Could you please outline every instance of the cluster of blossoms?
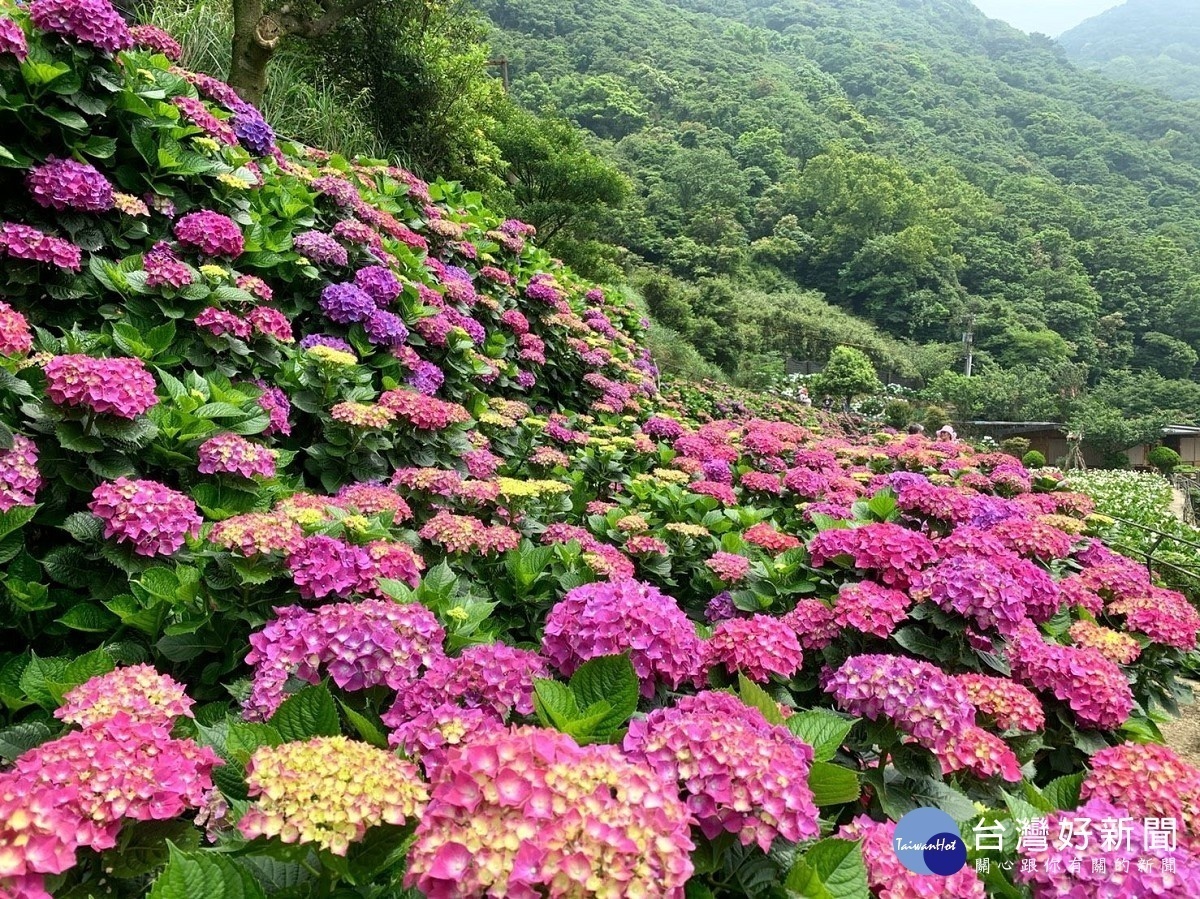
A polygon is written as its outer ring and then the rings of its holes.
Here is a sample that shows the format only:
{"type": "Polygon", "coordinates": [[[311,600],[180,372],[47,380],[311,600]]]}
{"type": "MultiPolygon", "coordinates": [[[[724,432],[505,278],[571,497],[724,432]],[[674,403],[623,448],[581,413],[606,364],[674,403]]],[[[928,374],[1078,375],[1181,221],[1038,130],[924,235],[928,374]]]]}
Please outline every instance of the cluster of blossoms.
{"type": "Polygon", "coordinates": [[[1006,637],[1012,634],[1029,618],[1025,604],[1025,591],[1019,581],[988,559],[974,554],[961,554],[944,559],[931,568],[922,571],[913,579],[912,588],[914,597],[931,602],[946,611],[955,612],[971,621],[982,631],[995,630],[1006,637]]]}
{"type": "Polygon", "coordinates": [[[405,544],[386,541],[376,541],[363,547],[324,535],[313,535],[306,538],[287,558],[287,564],[300,596],[307,599],[320,599],[332,596],[344,597],[356,592],[369,595],[378,594],[376,582],[380,577],[403,581],[413,588],[418,584],[423,561],[405,544]]]}
{"type": "Polygon", "coordinates": [[[197,538],[202,521],[195,504],[189,497],[154,480],[131,480],[122,476],[114,481],[102,483],[93,490],[88,509],[103,522],[105,538],[116,538],[117,542],[131,544],[135,553],[146,556],[171,555],[183,546],[187,537],[197,538]]]}
{"type": "Polygon", "coordinates": [[[44,483],[37,467],[38,457],[37,447],[29,438],[19,434],[13,434],[11,440],[11,445],[8,449],[0,450],[0,512],[6,512],[17,506],[34,506],[37,492],[44,483]]]}
{"type": "Polygon", "coordinates": [[[162,54],[172,61],[178,61],[182,56],[182,48],[179,43],[164,30],[156,26],[148,24],[140,24],[130,28],[131,35],[136,45],[162,54]]]}
{"type": "Polygon", "coordinates": [[[199,463],[198,470],[201,474],[215,474],[219,473],[236,474],[246,478],[258,476],[267,479],[274,478],[276,471],[276,451],[252,442],[235,434],[224,433],[214,436],[200,445],[198,452],[199,463]]]}
{"type": "Polygon", "coordinates": [[[779,531],[768,522],[760,522],[745,530],[742,536],[747,542],[760,547],[773,554],[778,554],[802,546],[801,541],[797,538],[779,531]]]}
{"type": "Polygon", "coordinates": [[[1194,853],[1200,848],[1200,769],[1180,758],[1174,750],[1163,745],[1126,743],[1120,746],[1108,747],[1094,754],[1089,761],[1091,769],[1081,787],[1081,795],[1084,800],[1096,798],[1119,804],[1127,812],[1136,817],[1157,817],[1177,821],[1179,842],[1194,853]]]}
{"type": "Polygon", "coordinates": [[[862,527],[825,530],[815,536],[808,545],[813,567],[820,567],[842,556],[848,556],[856,569],[874,574],[885,585],[905,590],[915,574],[937,559],[937,551],[933,543],[924,535],[892,523],[872,523],[862,527]]]}
{"type": "Polygon", "coordinates": [[[737,584],[746,578],[750,568],[750,560],[743,556],[737,554],[725,552],[717,552],[706,561],[705,565],[722,581],[729,584],[737,584]]]}
{"type": "Polygon", "coordinates": [[[244,249],[244,238],[238,225],[231,218],[209,210],[203,210],[184,215],[175,222],[174,229],[175,236],[181,244],[195,249],[205,256],[227,256],[233,258],[240,256],[244,249]]]}
{"type": "Polygon", "coordinates": [[[320,308],[331,321],[342,324],[349,324],[366,321],[372,314],[378,311],[375,301],[365,292],[352,283],[333,283],[325,287],[320,298],[320,308]]]}
{"type": "Polygon", "coordinates": [[[33,338],[27,321],[25,317],[6,303],[0,302],[0,355],[12,356],[27,354],[33,345],[33,338]]]}
{"type": "Polygon", "coordinates": [[[1013,729],[1030,732],[1040,731],[1045,726],[1045,716],[1040,701],[1025,687],[1009,679],[972,673],[967,673],[956,676],[957,682],[963,687],[969,700],[979,714],[983,714],[1003,730],[1013,729]]]}
{"type": "Polygon", "coordinates": [[[796,843],[819,835],[818,814],[807,782],[814,751],[785,728],[768,723],[762,714],[728,693],[707,691],[679,699],[674,707],[656,709],[643,719],[633,721],[622,746],[628,756],[644,762],[665,781],[680,783],[688,806],[705,836],[712,840],[724,832],[736,834],[743,845],[756,844],[766,852],[777,835],[796,843]]]}
{"type": "Polygon", "coordinates": [[[424,669],[441,660],[444,632],[432,613],[419,604],[400,604],[385,600],[366,599],[361,602],[330,604],[311,611],[294,606],[276,609],[276,618],[250,637],[251,649],[245,661],[254,668],[252,690],[246,702],[247,713],[257,718],[268,719],[284,699],[284,689],[289,677],[316,684],[324,671],[341,688],[353,691],[384,685],[397,691],[412,684],[424,669]]]}
{"type": "MultiPolygon", "coordinates": [[[[193,271],[180,260],[174,250],[164,242],[154,244],[144,255],[143,264],[146,275],[146,286],[156,288],[167,286],[176,289],[182,289],[193,282],[193,271]]],[[[235,333],[238,325],[231,325],[228,330],[235,333]]]]}
{"type": "Polygon", "coordinates": [[[247,513],[226,519],[213,525],[207,536],[208,540],[215,545],[239,552],[243,555],[249,557],[277,552],[289,553],[299,548],[305,536],[298,523],[282,514],[274,513],[247,513]]]}
{"type": "Polygon", "coordinates": [[[30,169],[26,181],[30,195],[37,204],[46,208],[62,211],[69,209],[96,213],[108,211],[114,207],[114,194],[112,184],[93,165],[51,156],[43,164],[30,169]]]}
{"type": "Polygon", "coordinates": [[[37,229],[20,223],[0,222],[0,256],[6,255],[12,258],[44,263],[72,271],[79,271],[82,263],[82,252],[79,247],[65,240],[47,234],[37,229]]]}
{"type": "Polygon", "coordinates": [[[589,659],[628,651],[644,696],[653,696],[657,683],[664,683],[674,688],[694,680],[697,675],[703,648],[692,624],[674,600],[651,585],[628,579],[588,584],[572,589],[547,613],[541,650],[554,667],[568,676],[589,659]]]}
{"type": "Polygon", "coordinates": [[[906,617],[913,600],[905,593],[867,581],[844,585],[840,590],[833,611],[834,621],[838,627],[873,635],[885,640],[906,617]]]}
{"type": "Polygon", "coordinates": [[[1097,624],[1093,621],[1079,620],[1070,625],[1068,633],[1074,645],[1095,650],[1108,659],[1120,665],[1130,665],[1141,655],[1141,644],[1131,636],[1097,624]]]}
{"type": "Polygon", "coordinates": [[[583,559],[599,577],[613,581],[631,578],[635,575],[635,566],[620,550],[599,540],[585,528],[563,523],[557,523],[547,528],[539,538],[542,543],[547,544],[578,542],[583,550],[583,559]]]}
{"type": "Polygon", "coordinates": [[[972,867],[967,867],[947,877],[933,874],[924,875],[912,872],[901,862],[895,849],[895,821],[877,822],[865,816],[859,816],[839,829],[836,834],[837,838],[859,842],[867,871],[868,885],[872,894],[883,899],[986,899],[987,895],[984,885],[972,867]]]}
{"type": "Polygon", "coordinates": [[[803,662],[803,656],[795,630],[781,619],[768,615],[756,615],[746,618],[729,618],[720,622],[704,645],[705,667],[719,666],[732,675],[740,670],[752,681],[764,683],[770,680],[771,674],[787,679],[799,670],[803,662]]]}
{"type": "Polygon", "coordinates": [[[833,608],[822,600],[813,598],[805,598],[799,600],[793,609],[781,619],[796,633],[803,650],[819,650],[830,644],[840,631],[833,608]]]}
{"type": "Polygon", "coordinates": [[[437,431],[444,430],[452,425],[470,421],[470,414],[460,405],[448,402],[410,390],[392,390],[384,393],[380,398],[379,402],[418,430],[437,431]]]}
{"type": "Polygon", "coordinates": [[[305,257],[311,262],[324,266],[344,267],[348,265],[349,259],[347,250],[331,236],[319,231],[311,230],[293,236],[293,247],[296,252],[305,257]]]}
{"type": "Polygon", "coordinates": [[[1073,537],[1056,527],[1038,520],[1013,516],[993,526],[990,530],[1009,549],[1023,556],[1048,561],[1069,556],[1073,546],[1073,537]]]}
{"type": "Polygon", "coordinates": [[[844,710],[873,721],[884,717],[904,733],[936,755],[945,773],[965,769],[983,778],[999,775],[1012,783],[1022,779],[1018,759],[1002,740],[978,727],[974,721],[974,709],[966,689],[953,677],[931,663],[890,655],[861,655],[851,657],[838,669],[824,678],[824,687],[844,710]]]}
{"type": "Polygon", "coordinates": [[[95,677],[66,693],[62,705],[53,713],[57,719],[86,728],[125,714],[135,723],[170,726],[180,717],[191,717],[192,700],[186,695],[183,686],[167,675],[161,674],[149,665],[142,664],[117,669],[108,674],[95,677]]]}
{"type": "Polygon", "coordinates": [[[483,554],[501,553],[514,549],[520,544],[521,536],[518,531],[503,525],[486,525],[474,517],[454,514],[443,509],[430,519],[419,532],[420,538],[438,543],[450,554],[473,552],[483,554]]]}
{"type": "Polygon", "coordinates": [[[385,750],[338,736],[257,748],[247,764],[246,780],[250,797],[254,800],[238,823],[239,831],[250,840],[260,836],[277,837],[284,843],[314,844],[344,857],[351,843],[359,841],[370,827],[385,823],[399,825],[423,812],[429,793],[414,765],[385,750]]]}
{"type": "Polygon", "coordinates": [[[1073,835],[1073,839],[1051,839],[1036,846],[1021,846],[1018,850],[1022,859],[1033,863],[1022,864],[1016,875],[1018,882],[1029,884],[1035,898],[1104,896],[1119,899],[1200,895],[1200,861],[1184,849],[1145,849],[1145,829],[1142,821],[1131,817],[1128,811],[1100,798],[1093,798],[1078,808],[1049,815],[1045,822],[1047,833],[1073,835]],[[1093,822],[1094,832],[1085,822],[1093,822]],[[1170,870],[1162,862],[1171,861],[1170,870]]]}
{"type": "Polygon", "coordinates": [[[1118,728],[1128,718],[1134,703],[1129,683],[1118,666],[1095,650],[1047,643],[1033,625],[1027,625],[1018,630],[1010,645],[1010,661],[1014,677],[1038,690],[1051,692],[1060,700],[1067,702],[1082,726],[1110,729],[1118,728]]]}
{"type": "Polygon", "coordinates": [[[113,53],[133,47],[133,38],[123,18],[108,0],[35,0],[29,7],[30,18],[35,26],[42,31],[61,35],[82,44],[89,45],[106,52],[113,53]]]}
{"type": "Polygon", "coordinates": [[[381,430],[387,428],[395,419],[396,415],[392,410],[378,404],[348,401],[336,404],[330,410],[330,417],[334,420],[364,430],[381,430]]]}
{"type": "Polygon", "coordinates": [[[566,734],[531,728],[516,728],[450,750],[433,786],[428,806],[417,827],[405,883],[432,899],[451,899],[462,896],[544,896],[554,899],[599,896],[641,896],[647,899],[681,899],[692,870],[691,813],[653,770],[628,760],[613,746],[580,747],[566,734]]]}
{"type": "Polygon", "coordinates": [[[1200,614],[1183,595],[1175,591],[1154,587],[1118,598],[1109,604],[1106,610],[1107,615],[1125,615],[1125,629],[1145,634],[1153,641],[1184,650],[1193,650],[1197,644],[1197,636],[1200,631],[1200,614]]]}
{"type": "Polygon", "coordinates": [[[107,414],[126,419],[134,419],[158,403],[155,380],[139,358],[98,358],[77,354],[56,356],[47,361],[44,368],[47,380],[46,394],[56,405],[80,407],[101,414],[107,414]]]}
{"type": "Polygon", "coordinates": [[[15,21],[7,17],[0,17],[0,54],[14,56],[20,63],[28,58],[28,47],[24,32],[15,21]]]}
{"type": "Polygon", "coordinates": [[[934,484],[924,477],[915,476],[912,478],[893,485],[897,498],[897,507],[910,515],[920,516],[949,524],[956,524],[970,517],[970,504],[967,496],[958,489],[934,484]]]}

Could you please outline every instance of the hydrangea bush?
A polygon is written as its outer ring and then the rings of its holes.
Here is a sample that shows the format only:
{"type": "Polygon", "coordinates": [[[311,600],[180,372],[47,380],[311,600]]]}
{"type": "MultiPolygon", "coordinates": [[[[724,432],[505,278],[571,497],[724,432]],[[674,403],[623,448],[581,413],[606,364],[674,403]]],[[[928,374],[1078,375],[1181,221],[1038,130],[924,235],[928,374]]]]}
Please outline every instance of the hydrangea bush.
{"type": "Polygon", "coordinates": [[[640,341],[645,321],[619,294],[583,282],[540,249],[531,226],[495,216],[458,185],[426,182],[382,161],[348,160],[285,141],[223,82],[176,67],[179,45],[156,28],[130,27],[107,0],[0,0],[0,560],[5,613],[0,620],[0,896],[311,897],[349,896],[827,896],[1088,896],[1091,874],[1023,875],[1014,838],[992,869],[936,882],[903,872],[887,851],[894,821],[916,805],[940,805],[967,829],[1096,811],[1181,818],[1174,875],[1139,873],[1136,888],[1189,896],[1197,877],[1199,771],[1158,745],[1157,721],[1183,693],[1173,674],[1196,645],[1200,618],[1186,599],[1098,540],[1092,501],[1002,455],[890,433],[847,438],[804,406],[715,385],[663,383],[640,341]]]}

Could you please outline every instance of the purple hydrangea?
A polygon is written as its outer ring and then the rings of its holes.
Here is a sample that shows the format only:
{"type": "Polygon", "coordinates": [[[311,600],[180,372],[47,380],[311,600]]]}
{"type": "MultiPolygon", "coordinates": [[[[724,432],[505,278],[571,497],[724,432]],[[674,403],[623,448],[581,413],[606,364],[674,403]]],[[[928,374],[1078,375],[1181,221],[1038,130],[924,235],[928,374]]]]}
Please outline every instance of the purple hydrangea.
{"type": "Polygon", "coordinates": [[[706,606],[704,614],[706,620],[713,624],[736,617],[740,614],[733,601],[732,594],[728,591],[723,591],[712,598],[706,606]]]}
{"type": "Polygon", "coordinates": [[[111,182],[92,165],[50,155],[44,164],[32,168],[27,175],[26,183],[33,199],[40,206],[61,211],[71,209],[89,212],[106,212],[114,207],[114,194],[111,182]]]}
{"type": "Polygon", "coordinates": [[[28,48],[24,33],[20,26],[13,20],[5,16],[0,16],[0,54],[6,54],[14,56],[18,61],[25,61],[28,55],[28,48]]]}
{"type": "Polygon", "coordinates": [[[264,389],[258,400],[259,406],[269,414],[270,423],[263,433],[264,437],[276,434],[291,435],[291,425],[289,420],[291,409],[290,402],[285,392],[277,387],[269,386],[264,382],[258,380],[257,385],[264,389]]]}
{"type": "Polygon", "coordinates": [[[341,324],[348,324],[365,321],[377,308],[370,296],[352,283],[335,283],[327,286],[322,292],[319,305],[330,320],[341,324]]]}
{"type": "Polygon", "coordinates": [[[352,346],[345,340],[334,336],[321,334],[313,334],[305,337],[301,340],[299,346],[302,351],[310,349],[317,346],[322,346],[339,351],[351,353],[354,351],[352,346]]]}
{"type": "Polygon", "coordinates": [[[81,43],[112,53],[131,48],[133,44],[133,38],[123,18],[108,0],[34,0],[29,9],[30,17],[36,27],[45,32],[59,34],[81,43]]]}
{"type": "Polygon", "coordinates": [[[326,233],[314,230],[310,230],[296,235],[293,240],[293,247],[296,252],[318,265],[344,267],[348,265],[348,251],[332,237],[326,233]]]}
{"type": "Polygon", "coordinates": [[[275,134],[270,125],[266,122],[257,108],[248,103],[242,102],[236,106],[233,121],[233,129],[242,145],[254,155],[263,156],[271,154],[275,147],[275,134]]]}
{"type": "Polygon", "coordinates": [[[432,396],[436,394],[444,382],[445,376],[443,372],[436,364],[425,361],[420,361],[415,364],[413,371],[408,380],[408,384],[421,393],[428,396],[432,396]]]}
{"type": "Polygon", "coordinates": [[[365,292],[381,307],[386,307],[396,300],[402,291],[402,284],[391,270],[383,266],[369,266],[358,270],[354,279],[355,285],[365,292]]]}
{"type": "Polygon", "coordinates": [[[367,317],[364,323],[364,328],[368,338],[373,344],[393,347],[402,345],[407,339],[409,332],[404,322],[397,314],[381,309],[374,309],[367,317]]]}

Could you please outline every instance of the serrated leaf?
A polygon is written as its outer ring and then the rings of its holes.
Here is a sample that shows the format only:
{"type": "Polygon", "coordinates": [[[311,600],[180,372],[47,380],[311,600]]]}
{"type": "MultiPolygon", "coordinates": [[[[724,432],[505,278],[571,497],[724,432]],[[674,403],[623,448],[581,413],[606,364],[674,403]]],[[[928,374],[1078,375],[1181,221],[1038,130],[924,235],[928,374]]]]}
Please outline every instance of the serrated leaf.
{"type": "Polygon", "coordinates": [[[821,709],[815,709],[793,715],[786,720],[786,726],[794,734],[813,748],[815,761],[827,761],[833,758],[858,719],[848,719],[834,712],[821,709]]]}
{"type": "Polygon", "coordinates": [[[1081,785],[1085,777],[1085,772],[1080,772],[1075,774],[1064,776],[1051,781],[1041,790],[1042,796],[1057,809],[1062,810],[1075,808],[1079,805],[1081,785]]]}
{"type": "Polygon", "coordinates": [[[832,899],[860,899],[869,895],[866,869],[860,844],[853,841],[829,838],[816,843],[804,856],[805,863],[814,871],[824,888],[832,899]]]}
{"type": "Polygon", "coordinates": [[[64,520],[62,527],[73,537],[81,543],[92,543],[100,540],[103,532],[103,524],[96,516],[89,512],[78,512],[70,515],[64,520]]]}
{"type": "Polygon", "coordinates": [[[967,795],[946,783],[932,778],[926,778],[919,782],[909,782],[909,794],[919,805],[939,808],[951,816],[958,823],[967,822],[979,814],[973,802],[967,795]]]}
{"type": "Polygon", "coordinates": [[[739,695],[743,703],[752,708],[759,710],[768,723],[782,726],[785,722],[777,702],[761,687],[751,681],[739,671],[739,695]]]}
{"type": "Polygon", "coordinates": [[[59,657],[43,658],[34,654],[20,676],[19,686],[24,695],[38,705],[48,709],[57,708],[58,702],[52,690],[52,685],[62,683],[69,664],[69,659],[59,657]]]}
{"type": "Polygon", "coordinates": [[[162,867],[169,859],[169,843],[188,851],[198,849],[200,842],[200,831],[188,821],[176,820],[161,821],[136,821],[122,828],[118,845],[103,854],[103,869],[114,877],[124,879],[142,877],[162,867]]]}
{"type": "Polygon", "coordinates": [[[72,630],[88,633],[104,633],[110,631],[119,623],[119,618],[102,606],[89,603],[81,603],[72,607],[62,616],[58,618],[57,622],[72,630]]]}
{"type": "Polygon", "coordinates": [[[388,738],[380,723],[348,706],[343,702],[338,702],[349,723],[355,730],[362,740],[376,747],[385,749],[389,748],[388,738]]]}
{"type": "Polygon", "coordinates": [[[19,505],[12,508],[6,512],[0,513],[0,539],[22,527],[34,518],[40,506],[19,505]]]}
{"type": "Polygon", "coordinates": [[[575,696],[577,705],[585,710],[599,702],[606,702],[609,708],[609,714],[596,724],[592,733],[602,736],[617,730],[625,725],[636,710],[640,691],[640,683],[628,655],[616,655],[594,658],[584,663],[570,678],[569,688],[575,696]]]}
{"type": "Polygon", "coordinates": [[[0,730],[0,760],[6,763],[11,762],[25,752],[40,745],[50,739],[53,731],[44,723],[39,721],[26,721],[0,730]]]}
{"type": "Polygon", "coordinates": [[[562,731],[579,716],[579,710],[574,694],[567,686],[557,681],[548,679],[537,679],[534,683],[534,702],[537,715],[544,725],[562,731]]]}
{"type": "Polygon", "coordinates": [[[167,865],[151,887],[146,899],[265,899],[263,891],[250,872],[240,867],[228,858],[212,850],[182,851],[173,842],[168,842],[169,858],[167,865]]]}
{"type": "Polygon", "coordinates": [[[860,796],[860,784],[856,773],[850,769],[829,762],[819,761],[813,763],[810,772],[808,784],[813,793],[815,804],[820,807],[842,804],[855,801],[860,796]]]}
{"type": "Polygon", "coordinates": [[[323,684],[307,686],[286,699],[268,722],[286,742],[303,741],[316,736],[337,736],[342,731],[336,705],[328,688],[323,684]]]}

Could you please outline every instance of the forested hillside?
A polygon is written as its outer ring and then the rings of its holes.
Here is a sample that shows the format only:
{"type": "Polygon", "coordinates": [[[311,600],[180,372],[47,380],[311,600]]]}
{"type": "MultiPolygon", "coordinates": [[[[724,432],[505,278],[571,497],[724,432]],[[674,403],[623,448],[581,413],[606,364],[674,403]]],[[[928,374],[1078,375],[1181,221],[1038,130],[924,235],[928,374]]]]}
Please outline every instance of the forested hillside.
{"type": "Polygon", "coordinates": [[[1080,24],[1057,38],[1072,60],[1082,66],[1098,70],[1112,78],[1152,87],[1172,97],[1195,100],[1200,99],[1200,10],[1192,0],[1128,0],[1128,2],[1080,24]]]}
{"type": "Polygon", "coordinates": [[[562,116],[590,130],[633,183],[633,197],[606,225],[610,237],[655,270],[640,277],[652,310],[723,365],[754,351],[819,352],[819,347],[792,345],[811,330],[786,326],[796,292],[813,289],[892,336],[941,345],[913,356],[928,374],[952,361],[963,330],[972,329],[981,360],[1056,386],[1046,399],[1063,402],[1111,372],[1152,370],[1168,380],[1192,378],[1200,334],[1200,109],[1075,68],[1053,42],[986,18],[966,0],[849,0],[841,2],[726,0],[478,0],[497,28],[490,38],[495,52],[509,58],[517,101],[562,116]]]}

